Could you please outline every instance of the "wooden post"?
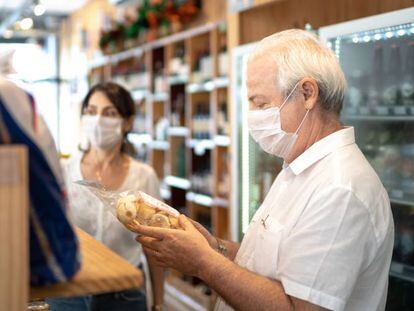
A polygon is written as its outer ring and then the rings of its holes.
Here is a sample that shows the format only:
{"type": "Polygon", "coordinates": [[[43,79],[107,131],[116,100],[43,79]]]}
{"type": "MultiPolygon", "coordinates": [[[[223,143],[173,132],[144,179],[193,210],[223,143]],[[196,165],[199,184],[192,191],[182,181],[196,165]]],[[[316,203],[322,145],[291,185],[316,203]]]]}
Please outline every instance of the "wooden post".
{"type": "Polygon", "coordinates": [[[26,147],[22,146],[0,146],[0,302],[2,310],[15,311],[19,311],[26,310],[28,299],[29,270],[28,223],[29,216],[28,213],[28,177],[27,152],[26,147]]]}

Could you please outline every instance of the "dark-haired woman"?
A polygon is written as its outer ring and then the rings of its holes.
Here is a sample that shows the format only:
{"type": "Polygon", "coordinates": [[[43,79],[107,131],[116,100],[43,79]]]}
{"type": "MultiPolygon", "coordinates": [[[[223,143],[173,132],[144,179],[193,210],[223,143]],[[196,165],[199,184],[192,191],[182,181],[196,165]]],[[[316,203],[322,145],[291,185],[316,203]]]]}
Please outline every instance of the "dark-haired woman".
{"type": "MultiPolygon", "coordinates": [[[[138,162],[128,155],[131,148],[126,139],[127,133],[131,130],[135,113],[135,105],[128,91],[113,82],[95,85],[89,92],[83,101],[81,123],[83,132],[88,142],[87,147],[64,164],[74,224],[86,231],[135,266],[142,267],[143,252],[134,239],[135,235],[124,228],[111,212],[104,209],[102,203],[87,190],[72,182],[80,179],[97,180],[110,190],[123,191],[134,189],[140,190],[159,198],[159,182],[153,169],[148,165],[138,162]]],[[[154,310],[160,310],[163,298],[163,269],[149,263],[150,277],[146,277],[148,291],[152,289],[153,295],[145,295],[145,289],[140,289],[92,296],[52,300],[50,302],[53,311],[80,310],[115,310],[119,311],[140,310],[147,310],[146,303],[152,300],[152,304],[148,304],[154,310]]]]}

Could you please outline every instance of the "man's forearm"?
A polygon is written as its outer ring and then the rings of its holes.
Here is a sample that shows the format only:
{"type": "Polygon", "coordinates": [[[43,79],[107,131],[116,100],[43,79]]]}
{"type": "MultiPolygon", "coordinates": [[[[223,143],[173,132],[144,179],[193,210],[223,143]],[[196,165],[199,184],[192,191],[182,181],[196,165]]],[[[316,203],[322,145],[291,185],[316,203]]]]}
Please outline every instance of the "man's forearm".
{"type": "Polygon", "coordinates": [[[284,290],[280,282],[271,280],[240,267],[231,261],[216,253],[215,253],[204,262],[199,276],[229,304],[237,310],[256,310],[259,304],[261,310],[293,310],[292,302],[289,296],[285,294],[284,290]]]}

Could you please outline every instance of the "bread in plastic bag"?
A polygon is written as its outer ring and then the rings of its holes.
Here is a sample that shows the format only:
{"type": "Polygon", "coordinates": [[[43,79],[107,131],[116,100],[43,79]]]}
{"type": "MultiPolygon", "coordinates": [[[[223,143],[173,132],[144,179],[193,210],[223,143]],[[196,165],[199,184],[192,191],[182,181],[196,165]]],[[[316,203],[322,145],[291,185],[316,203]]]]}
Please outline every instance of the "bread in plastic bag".
{"type": "Polygon", "coordinates": [[[100,199],[106,209],[116,216],[119,221],[127,228],[132,231],[135,232],[134,228],[137,224],[171,229],[179,229],[180,227],[178,222],[179,212],[166,204],[141,191],[133,190],[123,192],[109,191],[104,188],[101,184],[95,181],[83,180],[74,182],[80,185],[87,187],[92,193],[100,199]]]}

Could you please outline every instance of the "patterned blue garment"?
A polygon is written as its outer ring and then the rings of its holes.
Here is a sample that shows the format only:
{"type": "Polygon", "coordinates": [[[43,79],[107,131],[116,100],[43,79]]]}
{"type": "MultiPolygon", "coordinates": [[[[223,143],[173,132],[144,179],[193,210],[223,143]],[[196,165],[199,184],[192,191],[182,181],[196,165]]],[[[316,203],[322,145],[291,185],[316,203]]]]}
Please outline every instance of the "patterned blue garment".
{"type": "Polygon", "coordinates": [[[25,145],[28,150],[29,172],[30,216],[30,280],[32,285],[42,285],[65,281],[71,278],[80,269],[80,261],[78,241],[73,228],[67,217],[67,200],[64,190],[62,177],[60,171],[57,152],[52,138],[43,121],[36,116],[33,98],[21,89],[7,80],[0,78],[0,144],[16,144],[25,145]]]}

